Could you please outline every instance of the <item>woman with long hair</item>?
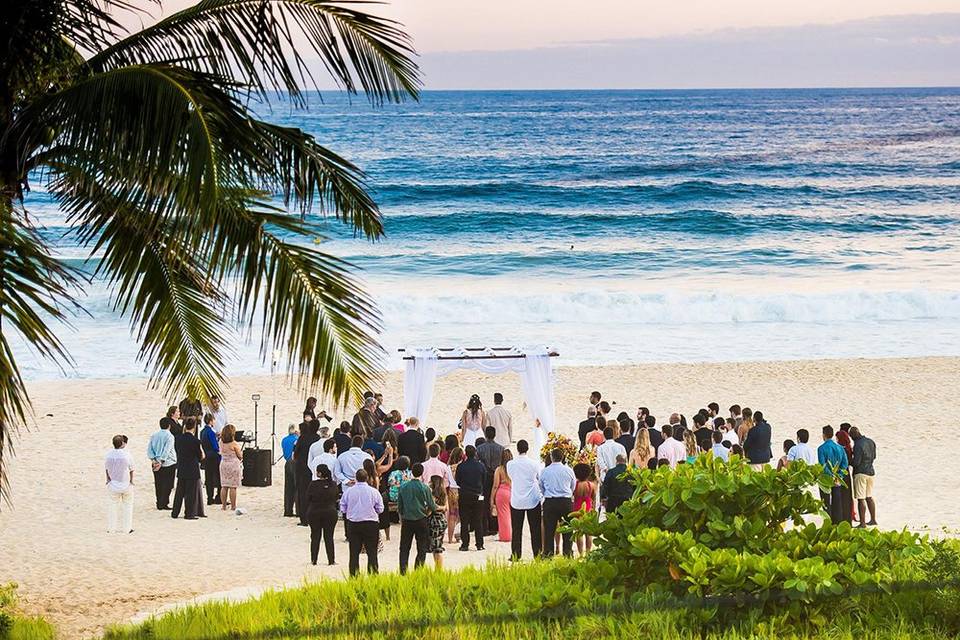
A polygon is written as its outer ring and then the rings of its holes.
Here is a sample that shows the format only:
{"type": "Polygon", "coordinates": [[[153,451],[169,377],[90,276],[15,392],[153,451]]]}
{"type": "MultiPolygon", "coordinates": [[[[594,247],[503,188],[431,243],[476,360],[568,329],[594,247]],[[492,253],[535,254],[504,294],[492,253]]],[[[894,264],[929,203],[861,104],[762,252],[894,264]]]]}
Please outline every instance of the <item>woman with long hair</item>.
{"type": "MultiPolygon", "coordinates": [[[[593,470],[589,464],[579,463],[573,467],[576,482],[573,493],[572,513],[589,513],[595,510],[594,500],[597,492],[597,483],[589,479],[593,470]]],[[[579,557],[592,550],[592,536],[577,536],[576,543],[579,557]]]]}
{"type": "Polygon", "coordinates": [[[430,529],[430,546],[429,550],[433,557],[436,569],[442,569],[442,555],[444,551],[443,542],[444,534],[447,529],[447,490],[444,485],[443,477],[435,475],[429,479],[429,486],[437,508],[430,517],[429,523],[430,529]]]}
{"type": "Polygon", "coordinates": [[[474,393],[468,402],[467,407],[464,411],[461,418],[461,429],[460,436],[461,446],[464,448],[471,445],[475,446],[477,438],[482,435],[483,426],[485,422],[485,414],[482,407],[482,403],[479,396],[474,393]]]}
{"type": "Polygon", "coordinates": [[[777,470],[779,471],[789,467],[790,463],[788,457],[789,451],[796,445],[792,439],[786,439],[783,444],[783,451],[784,455],[779,458],[777,465],[777,470]]]}
{"type": "Polygon", "coordinates": [[[754,425],[753,416],[753,411],[748,407],[744,407],[741,414],[742,419],[741,423],[737,430],[738,442],[743,443],[746,437],[746,435],[754,425]]]}
{"type": "Polygon", "coordinates": [[[387,420],[392,426],[394,431],[398,433],[403,433],[405,430],[405,426],[401,415],[399,411],[394,409],[395,410],[391,410],[387,416],[387,420]]]}
{"type": "MultiPolygon", "coordinates": [[[[447,489],[448,519],[448,536],[447,540],[448,544],[453,544],[455,540],[459,543],[459,534],[456,533],[456,527],[459,522],[459,488],[455,480],[451,480],[449,487],[447,489]]],[[[458,465],[464,460],[464,453],[462,448],[458,446],[450,452],[448,465],[451,471],[451,478],[455,478],[458,465]]]]}
{"type": "Polygon", "coordinates": [[[455,434],[448,434],[443,441],[443,448],[438,459],[445,464],[449,464],[450,453],[459,446],[459,437],[455,434]]]}
{"type": "Polygon", "coordinates": [[[837,431],[835,437],[838,444],[843,447],[847,455],[848,462],[848,466],[846,470],[840,470],[840,472],[845,474],[843,478],[845,486],[841,486],[840,490],[841,498],[845,506],[843,513],[849,513],[850,517],[846,519],[849,522],[856,520],[857,516],[853,500],[852,491],[852,471],[853,449],[853,443],[847,431],[841,429],[837,431]]]}
{"type": "Polygon", "coordinates": [[[656,452],[651,443],[649,433],[645,427],[638,430],[634,448],[629,453],[628,463],[632,466],[639,468],[649,468],[651,460],[656,460],[656,452]]]}
{"type": "Polygon", "coordinates": [[[241,446],[235,441],[236,429],[234,425],[228,423],[221,432],[221,447],[220,478],[221,488],[222,510],[227,510],[229,504],[235,510],[237,506],[237,489],[241,483],[242,461],[242,453],[241,446]]]}
{"type": "Polygon", "coordinates": [[[497,518],[498,530],[497,542],[510,542],[512,533],[510,500],[511,494],[511,480],[506,469],[506,464],[514,458],[510,449],[504,448],[501,457],[500,465],[495,470],[492,483],[490,513],[497,518]]]}
{"type": "Polygon", "coordinates": [[[689,430],[684,430],[683,441],[686,451],[686,464],[693,464],[696,460],[700,450],[693,432],[689,430]]]}
{"type": "Polygon", "coordinates": [[[313,565],[317,564],[321,540],[324,541],[327,560],[330,566],[335,564],[333,532],[337,522],[339,506],[339,488],[337,484],[332,478],[332,473],[326,464],[319,464],[316,470],[318,479],[311,482],[307,492],[307,517],[311,531],[311,561],[313,565]]]}

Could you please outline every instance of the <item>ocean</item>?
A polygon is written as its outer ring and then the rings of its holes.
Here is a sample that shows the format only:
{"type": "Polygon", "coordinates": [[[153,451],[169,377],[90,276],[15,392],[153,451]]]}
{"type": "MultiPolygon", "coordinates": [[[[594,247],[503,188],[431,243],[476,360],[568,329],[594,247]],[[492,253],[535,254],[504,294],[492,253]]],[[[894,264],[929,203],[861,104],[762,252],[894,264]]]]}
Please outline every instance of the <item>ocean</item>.
{"type": "MultiPolygon", "coordinates": [[[[382,311],[388,366],[398,368],[397,347],[548,345],[561,352],[557,365],[960,355],[960,88],[888,90],[546,91],[426,92],[419,103],[376,107],[335,94],[312,96],[306,112],[277,107],[264,116],[279,124],[301,127],[364,169],[385,218],[386,237],[376,244],[357,238],[337,224],[325,224],[326,238],[317,246],[353,262],[382,311]]],[[[82,298],[91,315],[77,317],[63,335],[75,361],[67,377],[116,377],[144,375],[126,321],[111,312],[110,291],[94,282],[82,298]]],[[[28,195],[27,204],[65,259],[76,261],[83,254],[64,233],[63,215],[41,189],[28,195]]],[[[254,343],[239,338],[231,372],[267,372],[254,343]]],[[[28,379],[65,375],[20,346],[15,349],[28,379]]]]}

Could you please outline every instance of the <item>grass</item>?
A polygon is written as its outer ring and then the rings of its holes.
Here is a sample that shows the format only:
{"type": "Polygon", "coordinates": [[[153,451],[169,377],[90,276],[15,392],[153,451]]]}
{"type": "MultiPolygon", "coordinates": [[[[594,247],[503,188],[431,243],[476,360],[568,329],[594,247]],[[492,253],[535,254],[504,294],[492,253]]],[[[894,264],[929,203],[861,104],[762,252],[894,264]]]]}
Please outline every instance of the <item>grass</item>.
{"type": "Polygon", "coordinates": [[[25,616],[19,610],[17,604],[16,583],[0,584],[0,640],[50,640],[56,637],[54,627],[40,617],[25,616]]]}
{"type": "Polygon", "coordinates": [[[689,603],[645,597],[626,602],[595,592],[573,569],[573,563],[562,559],[513,565],[491,564],[484,568],[468,568],[455,572],[417,571],[405,577],[393,573],[344,581],[324,581],[293,589],[269,592],[254,600],[241,603],[209,603],[180,609],[140,624],[108,628],[107,640],[170,638],[201,640],[272,638],[389,638],[425,640],[480,640],[545,639],[586,640],[649,637],[677,640],[711,639],[724,640],[803,638],[808,639],[938,640],[951,635],[925,607],[923,598],[914,593],[863,596],[853,601],[845,595],[837,598],[836,615],[825,620],[793,622],[744,610],[730,626],[703,625],[701,610],[689,603]]]}

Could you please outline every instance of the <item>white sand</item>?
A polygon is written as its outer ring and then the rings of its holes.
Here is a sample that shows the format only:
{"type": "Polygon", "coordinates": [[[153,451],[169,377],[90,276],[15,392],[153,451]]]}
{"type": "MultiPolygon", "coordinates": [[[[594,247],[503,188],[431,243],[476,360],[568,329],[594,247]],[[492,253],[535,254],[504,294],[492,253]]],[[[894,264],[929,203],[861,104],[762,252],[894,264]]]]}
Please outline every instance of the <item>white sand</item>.
{"type": "MultiPolygon", "coordinates": [[[[21,436],[10,468],[13,506],[0,513],[0,582],[17,581],[28,611],[45,614],[68,637],[88,637],[114,623],[204,594],[247,594],[266,587],[295,584],[322,576],[341,576],[346,566],[346,544],[337,544],[338,568],[312,567],[308,561],[308,530],[282,517],[282,464],[274,468],[274,486],[261,489],[239,488],[239,503],[249,512],[241,517],[212,508],[207,519],[187,522],[154,510],[152,477],[145,456],[146,443],[168,403],[160,394],[146,390],[143,380],[86,380],[30,383],[38,425],[21,436]],[[126,433],[138,467],[135,530],[132,535],[106,535],[102,458],[114,433],[126,433]]],[[[597,388],[633,417],[639,404],[647,405],[659,419],[678,409],[689,415],[712,400],[724,407],[735,402],[763,411],[774,428],[775,446],[803,426],[816,437],[822,424],[850,421],[878,441],[877,490],[880,523],[886,527],[960,529],[960,506],[954,496],[960,474],[952,465],[949,442],[960,391],[960,358],[925,358],[583,368],[558,368],[556,386],[559,424],[571,436],[584,413],[589,392],[597,388]]],[[[442,435],[452,430],[469,395],[476,392],[489,404],[493,391],[502,391],[525,437],[529,428],[517,377],[462,373],[439,379],[430,422],[442,435]]],[[[252,429],[251,393],[261,392],[260,444],[268,446],[273,383],[267,378],[237,378],[225,398],[232,423],[252,429]]],[[[299,420],[303,397],[278,384],[278,433],[282,436],[290,422],[299,420]]],[[[448,550],[445,558],[448,568],[508,555],[508,544],[489,542],[484,553],[448,550]]],[[[402,408],[402,375],[390,373],[383,387],[387,408],[402,408]]],[[[380,561],[383,571],[396,569],[397,529],[380,561]]]]}

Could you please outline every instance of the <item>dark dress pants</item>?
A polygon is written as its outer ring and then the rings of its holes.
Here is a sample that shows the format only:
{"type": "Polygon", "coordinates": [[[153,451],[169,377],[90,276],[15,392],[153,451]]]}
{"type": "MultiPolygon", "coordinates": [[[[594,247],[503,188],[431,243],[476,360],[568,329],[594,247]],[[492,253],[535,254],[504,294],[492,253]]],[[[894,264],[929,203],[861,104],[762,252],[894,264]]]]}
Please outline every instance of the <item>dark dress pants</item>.
{"type": "Polygon", "coordinates": [[[182,478],[177,479],[171,516],[175,518],[179,517],[182,508],[184,511],[184,515],[188,518],[194,518],[198,515],[197,511],[198,507],[197,503],[200,492],[199,478],[182,478]]]}
{"type": "Polygon", "coordinates": [[[284,499],[283,512],[284,516],[291,516],[295,515],[298,494],[297,489],[296,464],[292,459],[285,461],[284,470],[284,499]]]}
{"type": "Polygon", "coordinates": [[[170,465],[153,472],[155,480],[156,506],[158,510],[170,509],[170,496],[175,484],[176,465],[170,465]]]}
{"type": "Polygon", "coordinates": [[[308,502],[307,499],[307,491],[312,480],[312,476],[309,471],[298,470],[296,474],[297,507],[297,513],[300,523],[304,525],[308,524],[306,514],[308,502]]]}
{"type": "Polygon", "coordinates": [[[461,489],[459,493],[459,511],[461,523],[461,549],[469,548],[470,535],[472,529],[476,537],[476,546],[478,550],[483,549],[484,527],[483,506],[485,505],[478,494],[467,492],[461,489]]]}
{"type": "Polygon", "coordinates": [[[367,557],[367,573],[378,573],[378,561],[379,521],[362,521],[360,522],[349,522],[347,529],[347,536],[349,544],[349,572],[352,577],[359,573],[359,562],[361,549],[365,549],[367,557]]]}
{"type": "MultiPolygon", "coordinates": [[[[544,557],[552,557],[555,553],[554,536],[560,523],[566,521],[572,509],[572,498],[546,498],[543,504],[544,540],[544,557]]],[[[562,534],[563,553],[567,556],[572,556],[572,535],[568,532],[562,534]]]]}
{"type": "Polygon", "coordinates": [[[310,514],[309,522],[311,530],[311,561],[313,565],[317,564],[321,539],[324,543],[328,564],[333,564],[335,556],[334,551],[334,530],[338,519],[338,515],[336,511],[331,510],[324,512],[314,512],[310,514]]]}
{"type": "Polygon", "coordinates": [[[415,568],[422,566],[425,562],[427,551],[430,541],[429,517],[416,520],[401,520],[399,563],[400,574],[406,574],[412,542],[416,540],[416,554],[414,564],[415,568]]]}
{"type": "Polygon", "coordinates": [[[511,516],[512,534],[511,543],[512,557],[518,559],[522,557],[523,527],[524,518],[526,518],[531,539],[532,552],[534,557],[540,557],[542,548],[541,513],[541,507],[539,503],[535,508],[522,510],[511,508],[511,516]]]}
{"type": "Polygon", "coordinates": [[[206,494],[206,504],[210,505],[221,503],[220,492],[220,460],[212,458],[204,462],[204,483],[206,494]]]}

